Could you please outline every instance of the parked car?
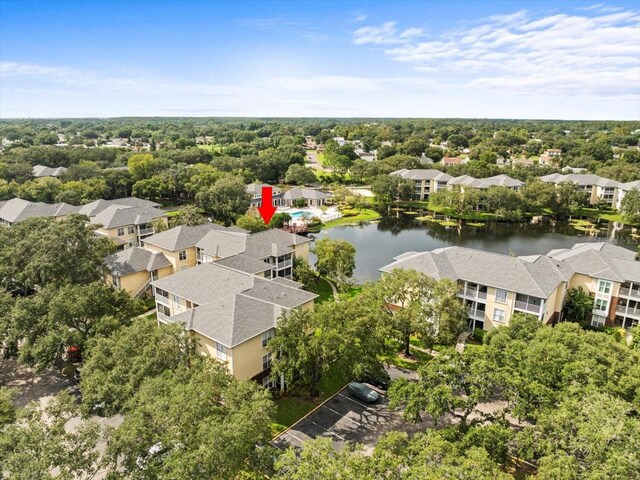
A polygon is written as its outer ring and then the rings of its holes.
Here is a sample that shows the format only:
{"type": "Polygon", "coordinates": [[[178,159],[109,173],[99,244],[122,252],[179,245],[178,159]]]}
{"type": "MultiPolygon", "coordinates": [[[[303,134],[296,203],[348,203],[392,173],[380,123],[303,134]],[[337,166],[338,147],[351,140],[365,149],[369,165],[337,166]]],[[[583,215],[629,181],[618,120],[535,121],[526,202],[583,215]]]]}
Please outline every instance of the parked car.
{"type": "Polygon", "coordinates": [[[368,403],[374,403],[378,400],[380,396],[377,392],[370,388],[366,385],[362,383],[356,382],[352,382],[348,384],[347,390],[350,394],[355,397],[368,403]]]}

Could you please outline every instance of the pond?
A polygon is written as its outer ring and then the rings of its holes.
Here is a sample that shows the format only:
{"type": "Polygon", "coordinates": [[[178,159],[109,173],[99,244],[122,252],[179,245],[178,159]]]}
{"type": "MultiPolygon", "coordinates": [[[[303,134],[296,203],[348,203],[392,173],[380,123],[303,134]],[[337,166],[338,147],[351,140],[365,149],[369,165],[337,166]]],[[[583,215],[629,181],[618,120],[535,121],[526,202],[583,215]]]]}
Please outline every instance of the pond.
{"type": "MultiPolygon", "coordinates": [[[[439,248],[456,245],[504,254],[527,255],[544,254],[553,249],[570,247],[575,243],[601,241],[609,241],[635,250],[637,246],[637,237],[633,237],[631,229],[618,223],[601,221],[590,234],[586,234],[575,228],[567,222],[555,223],[504,223],[492,222],[477,226],[444,226],[438,223],[417,221],[415,217],[398,212],[384,217],[379,221],[360,226],[350,226],[330,228],[317,234],[316,238],[330,238],[347,240],[356,247],[356,270],[354,276],[358,282],[377,279],[379,275],[379,268],[392,262],[393,257],[409,251],[428,251],[439,248]]],[[[315,262],[312,254],[310,261],[315,262]]]]}

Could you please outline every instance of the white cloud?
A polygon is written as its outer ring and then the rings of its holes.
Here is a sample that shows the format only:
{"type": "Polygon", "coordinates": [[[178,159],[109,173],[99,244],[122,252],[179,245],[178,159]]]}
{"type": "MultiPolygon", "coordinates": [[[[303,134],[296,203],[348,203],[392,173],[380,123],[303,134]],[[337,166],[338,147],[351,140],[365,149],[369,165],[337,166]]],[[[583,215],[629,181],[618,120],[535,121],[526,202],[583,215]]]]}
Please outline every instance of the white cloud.
{"type": "Polygon", "coordinates": [[[358,28],[354,33],[354,43],[383,45],[384,54],[391,59],[411,66],[418,72],[437,72],[441,75],[455,78],[457,85],[512,92],[516,94],[534,93],[552,95],[584,96],[591,99],[608,98],[613,94],[635,98],[636,105],[640,107],[639,83],[640,79],[640,14],[632,10],[615,10],[595,4],[587,13],[537,15],[524,10],[510,14],[487,17],[471,28],[454,28],[436,36],[427,37],[421,29],[412,26],[403,32],[420,32],[403,39],[394,22],[388,22],[379,27],[373,26],[358,28]]]}
{"type": "Polygon", "coordinates": [[[365,14],[356,14],[352,19],[352,21],[356,23],[361,22],[367,19],[369,17],[365,14]]]}
{"type": "Polygon", "coordinates": [[[413,38],[424,36],[424,31],[420,28],[410,28],[400,31],[396,28],[396,22],[390,21],[378,26],[370,26],[362,27],[356,30],[353,35],[353,42],[358,45],[367,44],[376,44],[380,45],[391,44],[400,44],[410,42],[413,38]]]}

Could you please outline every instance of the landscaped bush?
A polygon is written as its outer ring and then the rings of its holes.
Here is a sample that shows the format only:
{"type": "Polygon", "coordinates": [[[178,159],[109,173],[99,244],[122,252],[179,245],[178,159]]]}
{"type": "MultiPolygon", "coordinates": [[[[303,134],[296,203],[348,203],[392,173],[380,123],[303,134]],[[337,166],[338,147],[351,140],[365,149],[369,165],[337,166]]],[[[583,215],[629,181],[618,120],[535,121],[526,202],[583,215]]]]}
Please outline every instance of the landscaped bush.
{"type": "Polygon", "coordinates": [[[479,328],[475,328],[471,336],[473,339],[481,343],[483,343],[484,335],[485,337],[486,331],[483,329],[479,328]]]}

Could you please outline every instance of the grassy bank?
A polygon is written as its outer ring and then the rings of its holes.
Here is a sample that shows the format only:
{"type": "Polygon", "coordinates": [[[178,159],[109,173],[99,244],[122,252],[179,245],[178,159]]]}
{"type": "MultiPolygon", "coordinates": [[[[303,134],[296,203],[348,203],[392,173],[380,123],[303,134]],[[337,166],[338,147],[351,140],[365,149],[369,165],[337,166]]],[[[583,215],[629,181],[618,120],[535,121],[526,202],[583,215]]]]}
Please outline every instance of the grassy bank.
{"type": "Polygon", "coordinates": [[[345,216],[325,223],[320,228],[330,228],[338,226],[350,225],[357,224],[361,222],[373,221],[382,218],[380,214],[374,210],[368,209],[364,209],[356,211],[359,212],[355,215],[345,216]]]}

